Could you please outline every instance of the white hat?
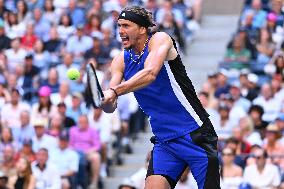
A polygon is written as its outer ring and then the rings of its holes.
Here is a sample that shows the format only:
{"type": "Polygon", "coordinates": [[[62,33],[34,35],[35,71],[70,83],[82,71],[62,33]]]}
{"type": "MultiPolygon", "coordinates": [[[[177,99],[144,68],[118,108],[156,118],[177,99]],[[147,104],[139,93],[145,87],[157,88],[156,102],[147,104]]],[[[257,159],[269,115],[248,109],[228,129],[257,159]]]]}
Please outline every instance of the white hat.
{"type": "Polygon", "coordinates": [[[258,76],[255,74],[252,73],[248,74],[248,81],[249,81],[256,84],[258,81],[258,76]]]}

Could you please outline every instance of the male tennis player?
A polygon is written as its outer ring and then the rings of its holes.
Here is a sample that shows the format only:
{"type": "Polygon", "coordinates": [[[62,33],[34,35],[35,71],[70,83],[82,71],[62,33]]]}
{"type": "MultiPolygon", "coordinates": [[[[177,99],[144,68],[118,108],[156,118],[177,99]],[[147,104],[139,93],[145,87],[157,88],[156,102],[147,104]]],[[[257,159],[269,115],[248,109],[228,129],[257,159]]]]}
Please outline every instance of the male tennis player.
{"type": "Polygon", "coordinates": [[[189,166],[198,184],[199,189],[220,189],[219,163],[217,156],[217,136],[207,114],[196,95],[195,90],[191,82],[186,73],[185,68],[178,53],[174,40],[168,34],[161,32],[151,33],[149,29],[153,24],[152,14],[143,8],[137,6],[125,8],[120,14],[118,20],[119,34],[121,38],[124,49],[113,61],[111,67],[112,76],[109,89],[104,91],[105,99],[102,107],[105,112],[112,112],[116,107],[116,101],[118,96],[128,93],[133,91],[140,106],[148,116],[154,135],[151,140],[154,145],[148,169],[145,189],[163,189],[174,188],[181,175],[187,166],[189,166]]]}

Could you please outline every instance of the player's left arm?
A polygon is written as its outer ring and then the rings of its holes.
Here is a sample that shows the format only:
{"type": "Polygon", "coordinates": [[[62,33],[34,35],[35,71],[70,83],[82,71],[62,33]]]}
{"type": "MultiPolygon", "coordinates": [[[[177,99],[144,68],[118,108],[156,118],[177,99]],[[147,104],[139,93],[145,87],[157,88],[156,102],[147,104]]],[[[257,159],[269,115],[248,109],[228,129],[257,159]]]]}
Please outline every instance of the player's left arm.
{"type": "Polygon", "coordinates": [[[122,83],[114,87],[119,96],[130,92],[135,91],[149,85],[150,84],[155,80],[168,55],[169,51],[173,46],[173,43],[170,37],[170,36],[165,33],[161,32],[157,32],[159,33],[154,34],[149,42],[149,53],[144,64],[144,69],[138,72],[131,78],[129,80],[122,83]]]}

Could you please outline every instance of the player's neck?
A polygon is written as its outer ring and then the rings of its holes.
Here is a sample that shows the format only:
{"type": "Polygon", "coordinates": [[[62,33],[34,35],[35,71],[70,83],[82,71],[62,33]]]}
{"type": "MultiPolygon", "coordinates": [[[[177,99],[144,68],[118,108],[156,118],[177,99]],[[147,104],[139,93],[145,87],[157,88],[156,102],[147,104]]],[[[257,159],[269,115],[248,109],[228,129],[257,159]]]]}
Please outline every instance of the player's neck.
{"type": "Polygon", "coordinates": [[[133,50],[136,54],[140,54],[144,49],[148,41],[148,35],[145,35],[143,36],[139,39],[138,40],[136,44],[133,48],[133,50]]]}

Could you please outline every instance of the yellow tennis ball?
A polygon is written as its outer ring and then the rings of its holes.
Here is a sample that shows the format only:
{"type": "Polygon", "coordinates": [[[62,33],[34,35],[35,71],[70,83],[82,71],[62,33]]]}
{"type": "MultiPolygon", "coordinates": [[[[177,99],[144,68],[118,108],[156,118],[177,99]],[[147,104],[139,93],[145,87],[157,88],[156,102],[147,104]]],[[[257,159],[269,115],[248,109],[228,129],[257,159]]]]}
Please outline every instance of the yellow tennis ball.
{"type": "Polygon", "coordinates": [[[78,69],[74,68],[70,68],[67,72],[67,77],[71,80],[76,80],[80,77],[80,73],[78,69]]]}

